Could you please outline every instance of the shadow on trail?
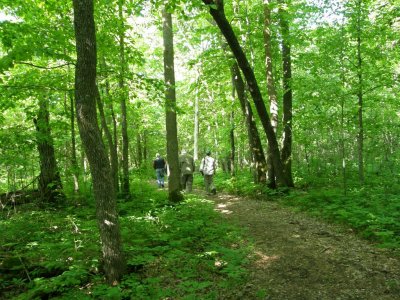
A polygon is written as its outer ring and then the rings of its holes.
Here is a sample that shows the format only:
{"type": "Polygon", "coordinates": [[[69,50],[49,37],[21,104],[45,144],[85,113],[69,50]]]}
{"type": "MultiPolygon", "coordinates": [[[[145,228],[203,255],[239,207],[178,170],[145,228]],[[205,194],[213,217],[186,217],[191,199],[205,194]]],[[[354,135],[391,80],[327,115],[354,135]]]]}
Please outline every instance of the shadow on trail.
{"type": "Polygon", "coordinates": [[[376,248],[367,241],[360,239],[349,229],[317,220],[303,213],[295,212],[274,202],[262,201],[224,194],[218,194],[214,196],[203,196],[215,202],[215,210],[219,211],[224,217],[237,223],[240,227],[245,228],[255,244],[254,255],[250,269],[250,278],[240,299],[302,299],[306,300],[337,299],[383,300],[388,299],[400,299],[400,263],[399,258],[392,255],[389,250],[376,248]]]}

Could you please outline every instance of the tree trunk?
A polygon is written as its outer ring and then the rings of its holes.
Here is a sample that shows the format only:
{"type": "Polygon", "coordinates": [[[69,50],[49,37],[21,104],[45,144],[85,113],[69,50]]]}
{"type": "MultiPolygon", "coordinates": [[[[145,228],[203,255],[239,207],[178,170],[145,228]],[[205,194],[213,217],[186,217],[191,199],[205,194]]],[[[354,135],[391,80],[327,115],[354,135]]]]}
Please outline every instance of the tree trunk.
{"type": "Polygon", "coordinates": [[[280,0],[281,5],[279,10],[280,24],[282,35],[282,50],[283,72],[283,88],[284,92],[283,97],[283,133],[282,154],[281,158],[288,185],[290,186],[294,186],[291,167],[292,163],[292,105],[293,99],[291,83],[292,79],[291,52],[289,25],[287,20],[285,17],[285,13],[282,7],[285,1],[284,0],[280,0]]]}
{"type": "MultiPolygon", "coordinates": [[[[270,102],[271,124],[276,135],[277,134],[278,118],[278,106],[277,97],[274,78],[273,73],[272,54],[271,39],[271,21],[270,0],[264,0],[264,40],[265,60],[266,76],[267,86],[267,90],[270,102]]],[[[272,188],[276,188],[275,176],[274,171],[273,165],[271,160],[272,153],[269,145],[268,148],[268,157],[267,161],[268,171],[268,185],[272,188]]]]}
{"type": "MultiPolygon", "coordinates": [[[[235,171],[236,173],[235,166],[235,154],[236,150],[235,139],[234,131],[235,127],[235,117],[234,110],[235,90],[235,86],[233,83],[232,88],[232,102],[230,118],[230,131],[229,135],[230,141],[230,145],[229,166],[230,175],[235,177],[235,171]]],[[[234,83],[234,78],[232,74],[232,79],[234,83]]]]}
{"type": "Polygon", "coordinates": [[[39,110],[37,118],[34,121],[37,132],[37,141],[40,163],[39,190],[42,201],[55,204],[66,198],[62,190],[62,185],[55,156],[55,152],[51,132],[49,120],[48,100],[39,99],[39,110]]]}
{"type": "Polygon", "coordinates": [[[230,124],[231,126],[229,137],[230,137],[230,154],[229,158],[230,170],[230,174],[231,176],[235,176],[235,145],[234,126],[234,115],[233,106],[232,108],[230,124]]]}
{"type": "Polygon", "coordinates": [[[143,132],[143,159],[146,163],[148,155],[146,154],[148,153],[147,146],[147,134],[145,129],[143,132]]]}
{"type": "MultiPolygon", "coordinates": [[[[107,124],[102,100],[100,96],[100,94],[98,94],[96,98],[97,106],[99,111],[101,123],[101,125],[104,131],[109,147],[110,156],[111,168],[111,174],[113,181],[114,189],[116,193],[118,190],[118,155],[115,147],[113,141],[112,135],[107,124]]],[[[108,87],[105,88],[108,89],[108,87]]],[[[105,92],[108,93],[108,91],[105,92]]]]}
{"type": "Polygon", "coordinates": [[[77,59],[75,75],[75,89],[76,109],[78,124],[83,146],[88,159],[92,176],[94,196],[96,203],[96,215],[100,233],[104,270],[108,283],[115,285],[119,281],[123,274],[125,269],[116,204],[116,199],[109,161],[106,152],[101,136],[97,121],[96,108],[96,98],[98,94],[96,83],[96,43],[95,28],[93,12],[93,0],[73,0],[74,14],[74,22],[76,42],[77,59]]]}
{"type": "Polygon", "coordinates": [[[120,62],[119,87],[122,93],[121,100],[121,116],[122,146],[122,168],[123,172],[122,185],[122,192],[125,197],[129,197],[130,192],[129,169],[129,144],[127,128],[127,112],[126,103],[127,93],[124,80],[125,72],[125,43],[124,38],[125,34],[123,14],[123,8],[124,0],[119,0],[118,2],[119,20],[120,18],[119,31],[120,62]]]}
{"type": "Polygon", "coordinates": [[[119,169],[118,150],[118,146],[119,144],[118,139],[117,120],[114,110],[114,107],[112,101],[110,104],[111,117],[113,132],[113,137],[114,147],[113,151],[115,151],[116,157],[115,165],[116,175],[115,173],[116,179],[114,177],[114,181],[118,184],[116,184],[117,188],[115,192],[118,193],[119,193],[120,189],[119,182],[120,184],[119,175],[119,169]]]}
{"type": "MultiPolygon", "coordinates": [[[[345,122],[344,118],[345,114],[344,110],[345,106],[345,96],[341,94],[340,104],[341,108],[340,127],[340,131],[341,131],[340,135],[341,157],[341,166],[343,185],[343,190],[345,197],[347,194],[347,185],[346,162],[346,156],[345,133],[345,122]]],[[[339,57],[340,65],[340,71],[341,69],[340,77],[342,82],[342,86],[343,90],[345,90],[346,84],[346,80],[344,68],[344,57],[345,57],[344,53],[343,44],[342,43],[341,52],[339,57]]],[[[341,28],[342,36],[342,41],[345,40],[344,35],[343,28],[341,28]]]]}
{"type": "MultiPolygon", "coordinates": [[[[110,154],[111,172],[116,193],[119,194],[119,181],[118,172],[119,168],[118,159],[117,136],[117,126],[113,108],[113,100],[110,94],[110,84],[107,75],[105,77],[105,83],[104,90],[106,98],[110,99],[109,109],[111,116],[107,120],[105,113],[104,114],[105,104],[101,99],[101,97],[97,99],[99,101],[98,106],[99,111],[101,120],[102,127],[106,128],[105,131],[108,130],[108,132],[105,132],[108,143],[108,150],[110,154]],[[114,128],[111,132],[110,127],[114,128]],[[104,124],[103,121],[103,115],[104,117],[104,124]]],[[[107,65],[105,60],[103,56],[102,66],[107,70],[107,65]]],[[[104,73],[107,74],[107,72],[104,73]]]]}
{"type": "Polygon", "coordinates": [[[141,168],[143,162],[142,147],[142,138],[140,133],[139,132],[136,134],[137,146],[137,156],[138,168],[141,168]]]}
{"type": "Polygon", "coordinates": [[[221,31],[225,37],[246,79],[250,93],[252,97],[259,116],[268,140],[271,150],[273,163],[278,183],[283,186],[288,186],[289,183],[285,176],[280,156],[280,152],[274,131],[272,126],[256,79],[253,71],[245,54],[244,53],[232,28],[224,13],[223,0],[203,0],[204,4],[209,5],[210,12],[221,31]]]}
{"type": "Polygon", "coordinates": [[[164,54],[164,75],[166,87],[165,94],[166,101],[165,105],[166,113],[166,122],[167,154],[167,159],[170,173],[168,181],[169,200],[172,202],[178,202],[182,200],[182,196],[180,192],[180,180],[179,159],[178,148],[177,127],[176,104],[175,77],[174,68],[173,32],[172,29],[172,18],[171,13],[167,12],[165,8],[163,10],[163,32],[164,54]]]}
{"type": "Polygon", "coordinates": [[[256,182],[261,183],[266,183],[266,177],[267,165],[261,141],[259,134],[253,115],[252,109],[250,104],[246,96],[245,91],[245,86],[238,66],[236,62],[232,66],[233,81],[240,103],[243,114],[245,117],[248,134],[249,143],[253,158],[254,158],[255,167],[257,175],[256,178],[256,182]]]}
{"type": "Polygon", "coordinates": [[[70,101],[70,119],[71,141],[71,163],[74,185],[74,191],[76,194],[79,190],[79,170],[76,151],[76,139],[75,134],[76,136],[75,123],[74,102],[74,98],[72,94],[69,95],[70,101]]]}
{"type": "Polygon", "coordinates": [[[358,172],[360,184],[364,184],[364,168],[363,149],[364,139],[363,116],[363,75],[362,71],[363,63],[361,49],[361,35],[362,27],[361,23],[362,5],[362,1],[360,0],[357,3],[357,10],[358,8],[357,17],[357,68],[358,88],[357,92],[358,104],[358,133],[357,137],[358,151],[358,172]]]}
{"type": "MultiPolygon", "coordinates": [[[[193,155],[194,161],[197,161],[199,157],[198,145],[199,131],[199,98],[198,93],[199,95],[199,89],[197,88],[195,97],[194,110],[194,144],[193,155]]],[[[198,79],[196,87],[197,86],[199,85],[199,81],[198,79]]]]}

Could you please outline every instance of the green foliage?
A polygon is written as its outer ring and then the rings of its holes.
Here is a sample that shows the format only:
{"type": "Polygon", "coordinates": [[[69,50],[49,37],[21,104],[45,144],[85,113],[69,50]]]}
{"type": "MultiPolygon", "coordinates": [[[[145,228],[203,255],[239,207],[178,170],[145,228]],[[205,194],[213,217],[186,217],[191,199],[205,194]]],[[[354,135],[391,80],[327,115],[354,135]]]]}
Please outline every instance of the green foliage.
{"type": "Polygon", "coordinates": [[[218,174],[215,178],[215,183],[218,188],[230,193],[243,196],[259,197],[263,197],[268,196],[268,197],[281,196],[287,193],[287,188],[270,189],[265,185],[254,183],[253,176],[250,172],[240,172],[233,177],[226,173],[218,174]]]}
{"type": "MultiPolygon", "coordinates": [[[[275,190],[271,190],[264,186],[260,185],[254,183],[250,175],[241,174],[236,177],[231,177],[226,174],[221,174],[216,177],[216,184],[218,188],[238,195],[256,197],[260,199],[267,200],[281,201],[285,204],[310,213],[311,215],[346,225],[352,228],[361,236],[374,242],[380,247],[400,250],[400,204],[398,200],[398,194],[388,189],[386,185],[378,184],[360,189],[354,188],[345,195],[343,195],[343,191],[337,188],[315,187],[305,191],[299,189],[295,190],[279,189],[275,190]]],[[[393,190],[396,187],[392,185],[393,190]]]]}
{"type": "Polygon", "coordinates": [[[120,221],[125,255],[128,267],[128,272],[119,285],[114,287],[107,286],[102,278],[99,239],[94,207],[80,204],[75,207],[71,206],[60,210],[40,210],[30,205],[14,214],[8,215],[4,213],[0,222],[1,231],[7,233],[0,237],[0,272],[5,275],[0,278],[0,294],[7,298],[24,299],[48,298],[63,299],[84,299],[92,297],[100,299],[159,299],[163,298],[196,299],[216,299],[224,295],[234,295],[235,287],[245,280],[245,272],[243,268],[247,261],[248,249],[241,237],[242,233],[233,226],[221,221],[221,216],[213,210],[213,203],[195,196],[190,196],[180,204],[170,205],[165,191],[155,190],[155,185],[144,184],[142,179],[133,179],[132,197],[130,201],[123,200],[119,201],[120,221]]]}
{"type": "Polygon", "coordinates": [[[342,191],[335,189],[324,189],[312,190],[307,193],[298,192],[284,198],[284,203],[294,206],[302,210],[307,211],[316,216],[325,218],[337,222],[349,225],[357,231],[360,235],[377,243],[381,247],[396,249],[400,249],[400,207],[397,195],[384,193],[378,188],[367,188],[359,190],[354,190],[344,196],[342,191]]]}

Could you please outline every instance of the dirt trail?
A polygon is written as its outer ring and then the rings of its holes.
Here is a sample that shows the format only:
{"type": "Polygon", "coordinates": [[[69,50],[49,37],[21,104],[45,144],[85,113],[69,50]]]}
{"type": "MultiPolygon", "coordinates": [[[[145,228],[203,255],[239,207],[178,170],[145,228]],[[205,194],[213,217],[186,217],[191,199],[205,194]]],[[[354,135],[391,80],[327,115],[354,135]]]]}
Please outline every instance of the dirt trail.
{"type": "Polygon", "coordinates": [[[295,212],[274,202],[254,200],[221,194],[211,198],[216,202],[216,209],[222,213],[225,217],[236,222],[242,227],[247,229],[249,234],[255,242],[255,260],[251,268],[250,282],[244,287],[242,295],[238,295],[238,299],[257,299],[295,300],[351,299],[370,300],[400,299],[400,258],[391,256],[389,251],[375,248],[366,241],[359,238],[348,229],[322,222],[304,214],[295,212]]]}

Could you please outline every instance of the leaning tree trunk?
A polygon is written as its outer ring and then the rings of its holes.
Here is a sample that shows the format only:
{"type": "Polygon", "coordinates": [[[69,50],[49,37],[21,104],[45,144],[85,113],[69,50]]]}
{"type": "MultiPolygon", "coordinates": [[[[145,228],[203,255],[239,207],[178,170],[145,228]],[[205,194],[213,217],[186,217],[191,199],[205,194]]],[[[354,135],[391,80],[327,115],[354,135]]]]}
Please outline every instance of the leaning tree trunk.
{"type": "Polygon", "coordinates": [[[238,66],[236,62],[232,66],[231,72],[232,70],[233,81],[240,103],[243,114],[245,118],[248,135],[249,143],[253,159],[254,159],[255,167],[257,176],[256,177],[256,182],[261,183],[266,183],[266,177],[267,165],[261,141],[257,127],[253,116],[253,112],[249,101],[246,96],[245,89],[245,85],[243,80],[238,66]]]}
{"type": "Polygon", "coordinates": [[[50,127],[49,119],[48,100],[40,99],[39,102],[39,110],[37,118],[34,122],[36,126],[37,134],[37,145],[39,154],[40,164],[39,187],[40,195],[42,202],[54,203],[58,203],[65,198],[65,196],[62,190],[62,185],[55,156],[55,152],[50,127]]]}
{"type": "MultiPolygon", "coordinates": [[[[112,134],[107,124],[105,115],[104,110],[104,106],[99,93],[96,98],[96,101],[100,116],[101,125],[104,131],[109,147],[110,155],[111,171],[111,175],[113,180],[114,190],[116,193],[118,190],[118,156],[116,147],[114,145],[112,134]]],[[[106,89],[108,89],[107,86],[106,89]]]]}
{"type": "MultiPolygon", "coordinates": [[[[264,0],[264,40],[265,62],[266,74],[267,88],[270,104],[271,124],[276,135],[277,132],[278,120],[278,110],[277,95],[276,91],[274,78],[273,73],[272,54],[271,39],[271,21],[270,0],[264,0]]],[[[276,188],[275,176],[273,166],[271,159],[272,154],[269,146],[268,148],[268,157],[267,161],[268,169],[268,185],[272,188],[276,188]]]]}
{"type": "MultiPolygon", "coordinates": [[[[107,119],[104,111],[105,109],[105,104],[102,100],[101,97],[97,99],[98,103],[98,108],[100,115],[101,121],[101,125],[104,129],[108,144],[108,150],[110,154],[111,172],[116,193],[119,194],[119,180],[118,173],[119,169],[118,158],[117,135],[117,126],[113,108],[113,100],[110,94],[110,84],[107,75],[105,75],[104,94],[106,98],[110,99],[109,107],[108,109],[111,115],[109,119],[107,119]],[[113,130],[109,129],[112,128],[113,130]]],[[[102,62],[101,66],[106,70],[107,68],[107,64],[104,57],[102,57],[102,62]]],[[[107,72],[104,73],[107,74],[107,72]]]]}
{"type": "Polygon", "coordinates": [[[176,104],[175,77],[174,68],[173,32],[172,29],[172,18],[171,13],[167,12],[164,7],[163,14],[163,32],[164,54],[164,75],[166,87],[165,95],[166,101],[165,105],[166,113],[166,119],[167,157],[170,173],[168,182],[169,200],[172,202],[179,202],[182,198],[180,191],[180,180],[179,159],[178,148],[177,127],[176,104]]]}
{"type": "Polygon", "coordinates": [[[222,33],[225,37],[246,79],[248,87],[265,132],[271,149],[273,163],[278,183],[283,186],[288,186],[289,183],[285,176],[280,156],[280,153],[275,133],[271,124],[268,113],[252,68],[251,67],[247,58],[229,22],[226,18],[223,4],[223,0],[203,0],[204,4],[209,5],[210,12],[222,33]]]}
{"type": "Polygon", "coordinates": [[[116,203],[116,199],[109,161],[106,152],[101,136],[97,121],[96,108],[96,99],[98,92],[96,84],[96,43],[95,28],[93,12],[93,0],[73,0],[74,14],[74,22],[76,42],[77,59],[75,75],[75,88],[76,110],[79,129],[82,143],[88,159],[92,176],[93,187],[96,204],[96,213],[100,234],[104,270],[108,283],[115,285],[120,280],[124,272],[125,266],[121,244],[121,240],[116,203]]]}
{"type": "Polygon", "coordinates": [[[123,172],[122,183],[122,192],[125,197],[129,197],[130,191],[129,168],[129,145],[127,127],[127,114],[126,101],[127,95],[124,77],[125,79],[125,42],[124,38],[125,34],[124,25],[123,12],[123,8],[124,0],[119,0],[118,2],[119,20],[120,18],[119,31],[120,68],[119,81],[119,87],[122,93],[121,98],[121,116],[122,146],[122,168],[123,172]]]}
{"type": "Polygon", "coordinates": [[[294,187],[291,164],[292,166],[292,107],[293,97],[291,84],[292,78],[291,53],[289,25],[282,7],[285,1],[284,0],[280,0],[281,6],[279,10],[280,24],[282,35],[282,50],[283,72],[283,88],[284,92],[283,97],[283,144],[281,152],[281,158],[288,185],[294,187]]]}

